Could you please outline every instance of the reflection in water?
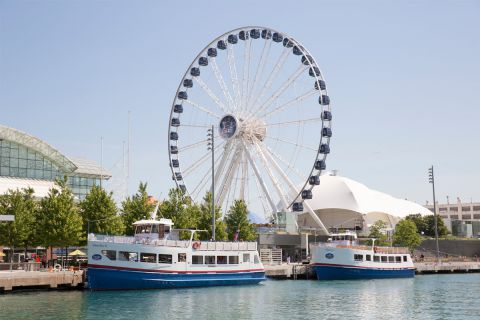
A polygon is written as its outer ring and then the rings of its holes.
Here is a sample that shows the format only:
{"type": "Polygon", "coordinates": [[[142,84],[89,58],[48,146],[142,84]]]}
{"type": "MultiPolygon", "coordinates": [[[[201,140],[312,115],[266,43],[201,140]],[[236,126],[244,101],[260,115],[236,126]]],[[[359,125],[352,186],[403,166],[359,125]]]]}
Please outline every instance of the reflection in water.
{"type": "Polygon", "coordinates": [[[0,319],[24,319],[28,318],[43,319],[127,319],[131,320],[150,319],[184,319],[188,318],[203,319],[286,319],[336,319],[343,318],[376,319],[386,318],[399,319],[478,319],[480,307],[476,300],[476,293],[480,291],[480,274],[466,274],[462,275],[442,275],[418,276],[413,279],[370,280],[360,281],[268,281],[261,285],[249,286],[185,289],[171,290],[90,292],[86,291],[42,292],[20,293],[0,295],[0,319]]]}

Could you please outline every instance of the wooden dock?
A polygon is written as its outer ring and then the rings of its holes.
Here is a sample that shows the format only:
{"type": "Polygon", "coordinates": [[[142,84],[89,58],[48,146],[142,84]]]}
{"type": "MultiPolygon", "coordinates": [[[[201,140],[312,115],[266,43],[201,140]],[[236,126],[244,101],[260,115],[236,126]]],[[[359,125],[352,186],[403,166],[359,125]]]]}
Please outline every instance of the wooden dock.
{"type": "Polygon", "coordinates": [[[26,271],[4,271],[0,272],[0,292],[5,292],[20,289],[33,289],[46,288],[50,289],[61,288],[78,288],[83,286],[84,280],[84,270],[78,271],[63,271],[57,272],[35,271],[30,272],[26,271]]]}

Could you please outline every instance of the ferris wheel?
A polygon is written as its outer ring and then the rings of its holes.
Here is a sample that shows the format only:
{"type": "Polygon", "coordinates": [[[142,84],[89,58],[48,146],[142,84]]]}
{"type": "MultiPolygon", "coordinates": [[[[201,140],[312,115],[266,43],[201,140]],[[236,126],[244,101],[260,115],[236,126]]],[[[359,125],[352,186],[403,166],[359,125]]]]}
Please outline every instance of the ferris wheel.
{"type": "Polygon", "coordinates": [[[195,201],[200,201],[211,188],[213,179],[215,187],[215,203],[226,212],[235,199],[244,199],[251,212],[275,218],[278,211],[309,212],[314,220],[322,229],[327,230],[305,200],[313,198],[312,189],[320,184],[321,172],[326,169],[325,159],[330,152],[331,125],[332,115],[324,78],[313,56],[294,38],[284,33],[265,27],[244,27],[227,32],[213,40],[199,53],[188,67],[179,84],[170,112],[168,135],[168,149],[172,178],[180,189],[195,201]],[[215,156],[213,160],[208,145],[207,130],[213,126],[215,156]],[[212,180],[212,167],[215,175],[212,180]]]}

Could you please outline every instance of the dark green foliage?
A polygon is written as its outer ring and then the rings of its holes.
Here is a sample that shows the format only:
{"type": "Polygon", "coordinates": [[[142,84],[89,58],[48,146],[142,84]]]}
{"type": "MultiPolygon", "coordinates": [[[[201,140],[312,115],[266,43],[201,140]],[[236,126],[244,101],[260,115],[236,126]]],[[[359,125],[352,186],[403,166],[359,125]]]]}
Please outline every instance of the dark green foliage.
{"type": "Polygon", "coordinates": [[[44,198],[40,201],[40,208],[37,217],[37,232],[40,242],[46,247],[66,247],[79,244],[80,240],[84,238],[84,234],[82,231],[82,220],[77,207],[74,201],[74,197],[71,191],[66,185],[66,179],[56,181],[56,186],[50,190],[48,196],[44,198]]]}
{"type": "Polygon", "coordinates": [[[235,200],[233,205],[230,208],[226,216],[225,221],[227,227],[227,231],[229,240],[234,240],[236,232],[238,232],[238,240],[249,241],[255,241],[256,239],[255,228],[250,222],[248,218],[248,213],[246,203],[242,200],[235,200]]]}
{"type": "Polygon", "coordinates": [[[122,203],[121,215],[125,229],[127,235],[134,235],[134,230],[133,223],[140,220],[145,219],[150,219],[151,214],[154,209],[154,205],[153,205],[148,202],[147,183],[140,182],[138,190],[136,194],[126,199],[122,203]]]}
{"type": "MultiPolygon", "coordinates": [[[[435,237],[435,231],[434,214],[430,215],[422,216],[419,214],[413,214],[406,217],[405,219],[410,220],[415,223],[418,233],[428,237],[435,237]]],[[[448,234],[448,230],[445,225],[441,217],[437,216],[438,222],[438,233],[439,237],[445,236],[448,234]]]]}
{"type": "Polygon", "coordinates": [[[87,232],[101,234],[118,235],[123,233],[124,229],[123,222],[120,216],[117,215],[117,209],[111,193],[107,193],[101,186],[93,186],[89,193],[84,200],[79,203],[79,209],[83,222],[83,229],[86,235],[87,232]]]}
{"type": "Polygon", "coordinates": [[[15,221],[3,222],[0,223],[0,244],[6,245],[13,249],[15,247],[26,247],[37,244],[36,240],[35,223],[37,205],[33,197],[34,190],[30,188],[29,189],[15,190],[8,190],[6,194],[0,195],[0,215],[15,215],[15,221]]]}
{"type": "MultiPolygon", "coordinates": [[[[206,230],[206,232],[199,233],[200,240],[210,240],[212,237],[212,218],[211,193],[207,193],[203,200],[205,201],[200,205],[199,212],[199,218],[197,226],[197,229],[202,230],[206,230]]],[[[215,206],[215,241],[223,241],[227,240],[226,226],[222,219],[222,215],[220,207],[215,206]]]]}
{"type": "MultiPolygon", "coordinates": [[[[375,241],[375,245],[378,246],[387,246],[389,245],[388,238],[386,234],[386,228],[387,226],[385,222],[381,220],[379,220],[370,226],[370,233],[368,237],[371,238],[376,239],[375,241]]],[[[366,244],[371,245],[372,244],[372,240],[368,240],[366,244]]]]}
{"type": "Polygon", "coordinates": [[[394,244],[397,245],[407,247],[412,251],[421,244],[421,238],[419,234],[415,223],[411,220],[407,219],[403,219],[397,223],[393,239],[394,244]]]}

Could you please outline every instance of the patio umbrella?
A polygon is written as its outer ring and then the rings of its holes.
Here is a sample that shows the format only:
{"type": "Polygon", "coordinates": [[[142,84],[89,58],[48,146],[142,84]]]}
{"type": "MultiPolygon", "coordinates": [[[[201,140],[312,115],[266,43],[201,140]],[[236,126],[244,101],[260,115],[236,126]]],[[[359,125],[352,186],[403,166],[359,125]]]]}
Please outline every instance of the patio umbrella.
{"type": "Polygon", "coordinates": [[[77,250],[74,251],[69,254],[71,256],[85,256],[87,255],[83,252],[77,249],[77,250]]]}

